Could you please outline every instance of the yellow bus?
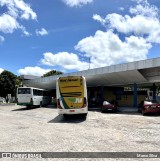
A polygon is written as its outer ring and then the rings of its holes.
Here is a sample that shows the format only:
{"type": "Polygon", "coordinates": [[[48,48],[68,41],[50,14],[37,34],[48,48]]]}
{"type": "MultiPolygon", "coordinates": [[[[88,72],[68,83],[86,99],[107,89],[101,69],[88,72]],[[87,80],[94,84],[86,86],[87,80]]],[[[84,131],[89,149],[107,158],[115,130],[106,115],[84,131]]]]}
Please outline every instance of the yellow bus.
{"type": "Polygon", "coordinates": [[[82,114],[85,116],[87,116],[88,110],[87,91],[86,82],[85,77],[81,76],[69,76],[65,77],[61,77],[57,79],[56,90],[57,103],[58,113],[63,115],[65,118],[67,115],[68,114],[82,114]]]}

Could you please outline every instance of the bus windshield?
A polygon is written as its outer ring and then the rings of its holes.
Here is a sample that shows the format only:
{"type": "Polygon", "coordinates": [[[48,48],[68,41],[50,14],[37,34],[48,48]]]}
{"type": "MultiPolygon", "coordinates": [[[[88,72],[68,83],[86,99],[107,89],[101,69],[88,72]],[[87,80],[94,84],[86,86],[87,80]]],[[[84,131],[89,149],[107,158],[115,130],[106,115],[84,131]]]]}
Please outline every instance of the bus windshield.
{"type": "Polygon", "coordinates": [[[29,88],[19,88],[18,90],[18,94],[31,94],[31,89],[29,88]]]}

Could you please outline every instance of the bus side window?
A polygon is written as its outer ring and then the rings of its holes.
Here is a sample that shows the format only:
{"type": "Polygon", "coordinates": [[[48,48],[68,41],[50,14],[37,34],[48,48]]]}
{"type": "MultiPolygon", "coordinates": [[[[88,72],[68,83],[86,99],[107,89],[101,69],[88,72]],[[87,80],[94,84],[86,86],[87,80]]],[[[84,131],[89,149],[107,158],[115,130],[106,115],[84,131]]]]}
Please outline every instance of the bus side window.
{"type": "Polygon", "coordinates": [[[43,96],[43,91],[41,90],[39,90],[39,96],[43,96]]]}
{"type": "Polygon", "coordinates": [[[42,90],[33,89],[33,95],[36,96],[47,96],[47,92],[46,92],[42,90]]]}
{"type": "Polygon", "coordinates": [[[30,94],[30,89],[27,89],[26,92],[26,94],[30,94]]]}
{"type": "Polygon", "coordinates": [[[43,96],[50,96],[48,91],[43,91],[43,96]]]}
{"type": "Polygon", "coordinates": [[[33,89],[33,95],[36,96],[38,95],[38,93],[36,89],[33,89]]]}
{"type": "Polygon", "coordinates": [[[18,89],[18,94],[22,94],[22,90],[20,89],[18,89]]]}

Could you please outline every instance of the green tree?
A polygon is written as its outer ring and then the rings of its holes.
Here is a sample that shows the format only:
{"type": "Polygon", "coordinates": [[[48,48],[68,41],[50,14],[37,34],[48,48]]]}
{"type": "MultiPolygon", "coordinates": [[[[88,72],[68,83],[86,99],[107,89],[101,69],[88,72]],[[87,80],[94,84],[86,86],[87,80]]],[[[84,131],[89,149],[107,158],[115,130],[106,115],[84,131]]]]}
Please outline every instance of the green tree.
{"type": "Polygon", "coordinates": [[[51,70],[53,71],[50,71],[43,75],[42,77],[46,77],[51,76],[63,74],[61,71],[51,70]]]}
{"type": "Polygon", "coordinates": [[[16,92],[16,88],[21,84],[21,82],[18,77],[14,74],[6,70],[4,70],[0,75],[0,96],[1,96],[6,98],[7,94],[12,94],[10,95],[15,96],[16,92]]]}

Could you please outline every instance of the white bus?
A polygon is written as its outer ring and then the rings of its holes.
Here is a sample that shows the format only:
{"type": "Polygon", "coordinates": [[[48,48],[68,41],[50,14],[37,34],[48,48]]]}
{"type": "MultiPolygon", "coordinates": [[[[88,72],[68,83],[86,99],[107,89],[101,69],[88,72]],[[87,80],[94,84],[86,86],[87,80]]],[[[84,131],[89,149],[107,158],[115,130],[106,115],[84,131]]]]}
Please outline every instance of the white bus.
{"type": "Polygon", "coordinates": [[[56,88],[57,103],[58,113],[61,114],[65,117],[68,116],[65,114],[82,114],[85,116],[87,116],[88,110],[87,91],[86,82],[85,77],[81,76],[70,76],[66,77],[61,77],[57,79],[56,88]]]}
{"type": "Polygon", "coordinates": [[[32,106],[40,106],[38,107],[49,105],[51,102],[51,98],[46,90],[37,88],[29,87],[21,87],[17,88],[17,105],[20,105],[27,106],[27,108],[30,108],[32,106]]]}

